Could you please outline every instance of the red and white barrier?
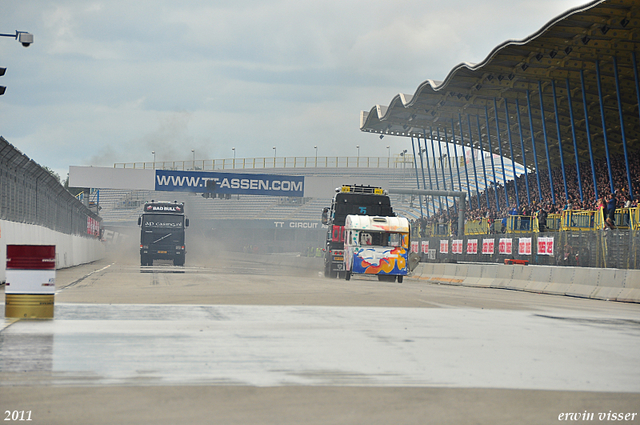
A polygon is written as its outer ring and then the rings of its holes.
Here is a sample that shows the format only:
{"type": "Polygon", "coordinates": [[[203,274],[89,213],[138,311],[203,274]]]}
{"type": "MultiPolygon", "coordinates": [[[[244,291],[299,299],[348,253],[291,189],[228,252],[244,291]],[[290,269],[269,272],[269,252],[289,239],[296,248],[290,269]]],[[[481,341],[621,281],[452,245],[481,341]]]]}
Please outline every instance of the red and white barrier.
{"type": "Polygon", "coordinates": [[[55,287],[55,245],[7,245],[6,279],[5,294],[5,317],[22,318],[53,318],[55,287]]]}

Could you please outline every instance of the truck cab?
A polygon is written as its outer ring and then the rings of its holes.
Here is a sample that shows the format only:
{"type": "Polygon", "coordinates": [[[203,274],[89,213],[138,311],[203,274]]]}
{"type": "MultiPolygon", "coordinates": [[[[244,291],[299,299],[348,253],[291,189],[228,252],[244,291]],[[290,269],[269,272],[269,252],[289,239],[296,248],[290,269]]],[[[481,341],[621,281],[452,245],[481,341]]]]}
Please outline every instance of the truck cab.
{"type": "Polygon", "coordinates": [[[189,226],[189,219],[184,216],[184,203],[151,201],[145,204],[142,215],[138,219],[138,224],[141,228],[140,249],[140,261],[142,266],[152,266],[154,260],[172,260],[175,266],[183,266],[185,262],[185,228],[189,226]]]}
{"type": "Polygon", "coordinates": [[[408,219],[401,217],[347,215],[345,225],[344,252],[344,261],[345,279],[350,280],[352,274],[360,274],[377,275],[379,280],[402,282],[409,271],[409,239],[410,231],[408,219]]]}
{"type": "Polygon", "coordinates": [[[322,216],[322,224],[327,226],[327,233],[324,260],[324,273],[326,277],[345,277],[344,264],[344,236],[346,215],[396,216],[390,204],[390,199],[387,192],[379,187],[356,185],[345,185],[336,189],[336,193],[332,201],[331,207],[323,209],[322,216]]]}

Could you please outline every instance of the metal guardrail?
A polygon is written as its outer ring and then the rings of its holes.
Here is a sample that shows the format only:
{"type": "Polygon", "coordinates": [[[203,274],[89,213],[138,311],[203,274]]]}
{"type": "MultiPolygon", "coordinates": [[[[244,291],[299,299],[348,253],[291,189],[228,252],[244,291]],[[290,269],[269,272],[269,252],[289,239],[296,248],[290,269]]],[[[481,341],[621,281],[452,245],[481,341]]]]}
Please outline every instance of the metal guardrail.
{"type": "Polygon", "coordinates": [[[413,157],[408,154],[404,156],[382,157],[285,157],[241,158],[202,160],[142,162],[124,163],[115,163],[113,168],[148,169],[176,170],[187,171],[210,171],[232,169],[258,169],[281,168],[405,168],[409,169],[414,167],[413,157]]]}
{"type": "MultiPolygon", "coordinates": [[[[465,222],[465,235],[471,236],[476,235],[509,234],[540,233],[540,224],[537,216],[510,215],[504,219],[495,220],[491,222],[489,219],[469,220],[465,222]]],[[[603,211],[566,210],[559,214],[551,214],[547,216],[543,232],[592,231],[605,229],[603,211]]],[[[615,228],[622,230],[640,230],[640,207],[615,209],[615,228]]],[[[429,224],[423,229],[419,233],[426,237],[438,237],[451,235],[450,222],[429,224]]]]}
{"type": "Polygon", "coordinates": [[[465,223],[465,234],[470,235],[479,235],[488,234],[490,227],[488,219],[487,218],[479,220],[470,220],[465,223]]]}
{"type": "Polygon", "coordinates": [[[63,187],[50,173],[18,150],[6,140],[0,136],[0,219],[9,221],[43,226],[62,233],[79,235],[98,236],[100,218],[92,212],[63,187]]]}

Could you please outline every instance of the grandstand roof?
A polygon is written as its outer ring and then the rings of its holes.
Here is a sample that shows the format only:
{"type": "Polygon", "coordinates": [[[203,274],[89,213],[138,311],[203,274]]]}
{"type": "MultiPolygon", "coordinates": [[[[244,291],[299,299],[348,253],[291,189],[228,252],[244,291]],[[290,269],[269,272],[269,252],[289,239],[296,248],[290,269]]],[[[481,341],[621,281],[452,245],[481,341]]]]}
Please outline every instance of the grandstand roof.
{"type": "Polygon", "coordinates": [[[430,133],[447,131],[448,140],[468,147],[470,140],[479,148],[479,122],[484,151],[488,151],[487,134],[491,136],[492,152],[509,156],[508,122],[514,147],[513,160],[523,163],[520,145],[520,129],[524,138],[527,166],[533,168],[531,137],[532,128],[539,162],[546,164],[545,133],[549,144],[552,167],[560,165],[556,119],[557,110],[564,159],[574,161],[572,127],[575,135],[580,160],[585,162],[589,158],[587,129],[590,133],[594,158],[604,156],[603,143],[606,137],[611,155],[623,153],[623,133],[626,137],[627,146],[637,147],[640,128],[638,106],[636,50],[640,47],[640,3],[636,0],[598,0],[581,7],[572,9],[552,20],[536,33],[521,41],[507,41],[497,47],[479,64],[463,63],[453,68],[443,81],[425,80],[412,95],[398,93],[387,106],[375,105],[369,112],[361,111],[360,131],[431,139],[430,133]],[[624,120],[622,130],[619,109],[618,92],[624,120]],[[588,111],[588,127],[586,126],[584,102],[588,111]],[[584,79],[585,103],[583,99],[581,74],[584,79]],[[527,105],[531,101],[531,122],[527,105]],[[571,109],[568,99],[568,86],[571,97],[571,109]],[[619,91],[615,86],[618,73],[619,91]],[[598,88],[598,71],[601,76],[598,88]],[[602,93],[602,110],[599,89],[602,93]],[[541,112],[541,97],[544,116],[541,112]]]}

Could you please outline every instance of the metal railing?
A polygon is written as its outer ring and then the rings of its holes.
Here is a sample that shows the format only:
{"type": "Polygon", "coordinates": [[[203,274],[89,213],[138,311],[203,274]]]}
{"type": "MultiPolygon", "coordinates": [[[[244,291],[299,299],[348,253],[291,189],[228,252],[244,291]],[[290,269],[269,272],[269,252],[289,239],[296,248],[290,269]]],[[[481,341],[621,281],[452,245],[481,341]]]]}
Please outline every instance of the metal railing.
{"type": "Polygon", "coordinates": [[[122,163],[115,163],[113,168],[175,170],[186,171],[210,171],[232,169],[258,169],[281,168],[405,168],[409,169],[414,167],[413,159],[410,155],[402,156],[397,155],[392,157],[273,157],[251,158],[236,158],[201,160],[142,162],[122,163]]]}
{"type": "Polygon", "coordinates": [[[480,220],[470,220],[465,223],[465,234],[470,235],[479,235],[488,234],[490,227],[489,220],[485,218],[480,220]]]}
{"type": "Polygon", "coordinates": [[[588,231],[602,228],[602,211],[580,211],[566,210],[562,212],[561,225],[560,230],[565,231],[588,231]],[[599,222],[598,226],[595,225],[599,222]]]}
{"type": "MultiPolygon", "coordinates": [[[[590,231],[603,230],[605,226],[605,220],[603,211],[588,211],[568,210],[558,214],[549,214],[546,219],[544,229],[540,228],[539,218],[535,215],[531,216],[511,215],[505,218],[492,221],[486,218],[477,220],[468,220],[465,224],[465,235],[517,234],[566,231],[590,231]]],[[[624,208],[616,209],[614,227],[620,230],[640,230],[640,207],[624,208]]],[[[428,224],[413,234],[428,237],[450,236],[451,232],[450,222],[428,224]]]]}

